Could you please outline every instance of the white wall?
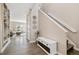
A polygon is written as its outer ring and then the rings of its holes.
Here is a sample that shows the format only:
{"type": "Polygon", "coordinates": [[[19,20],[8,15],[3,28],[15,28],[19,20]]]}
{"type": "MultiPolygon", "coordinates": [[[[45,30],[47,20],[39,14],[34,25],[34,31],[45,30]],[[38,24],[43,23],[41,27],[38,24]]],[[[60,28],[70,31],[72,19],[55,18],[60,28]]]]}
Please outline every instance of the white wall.
{"type": "Polygon", "coordinates": [[[0,52],[1,54],[2,44],[3,35],[2,37],[3,33],[2,35],[3,32],[2,31],[2,20],[3,18],[1,14],[2,14],[2,7],[1,9],[2,5],[0,2],[0,52]]]}
{"type": "Polygon", "coordinates": [[[50,19],[39,11],[39,22],[40,20],[39,24],[41,24],[39,26],[40,36],[43,37],[57,41],[58,46],[57,49],[58,53],[65,54],[67,54],[67,43],[66,45],[67,38],[65,34],[67,33],[62,29],[62,28],[58,26],[53,22],[50,21],[50,19]]]}
{"type": "Polygon", "coordinates": [[[70,36],[72,41],[75,43],[77,48],[79,48],[79,4],[77,3],[73,3],[67,4],[69,3],[62,3],[64,4],[60,3],[62,4],[58,3],[59,4],[55,3],[50,4],[52,3],[48,4],[43,4],[42,9],[47,12],[52,14],[59,19],[70,26],[76,30],[77,30],[77,33],[71,33],[70,31],[69,36],[70,36]]]}

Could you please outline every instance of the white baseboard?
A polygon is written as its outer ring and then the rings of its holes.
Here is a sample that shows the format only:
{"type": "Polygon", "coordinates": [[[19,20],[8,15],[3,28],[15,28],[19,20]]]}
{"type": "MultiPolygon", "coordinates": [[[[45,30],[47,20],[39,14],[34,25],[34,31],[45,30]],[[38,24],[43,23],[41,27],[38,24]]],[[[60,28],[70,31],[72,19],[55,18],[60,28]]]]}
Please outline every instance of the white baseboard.
{"type": "Polygon", "coordinates": [[[37,41],[29,41],[29,43],[35,43],[37,41]]]}
{"type": "Polygon", "coordinates": [[[12,40],[8,39],[8,43],[6,43],[6,45],[1,49],[1,53],[5,52],[4,51],[10,43],[11,41],[12,40]]]}

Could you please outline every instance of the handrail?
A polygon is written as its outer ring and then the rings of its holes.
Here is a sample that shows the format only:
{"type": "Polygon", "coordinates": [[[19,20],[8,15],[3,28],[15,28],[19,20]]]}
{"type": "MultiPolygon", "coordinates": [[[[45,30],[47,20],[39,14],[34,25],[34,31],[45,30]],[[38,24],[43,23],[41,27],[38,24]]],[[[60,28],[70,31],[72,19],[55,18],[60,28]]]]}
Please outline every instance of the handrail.
{"type": "Polygon", "coordinates": [[[59,26],[61,29],[65,31],[65,33],[67,33],[66,35],[68,39],[67,40],[71,40],[73,43],[75,47],[75,42],[73,42],[73,40],[70,39],[70,37],[68,37],[68,31],[71,31],[72,33],[76,33],[77,31],[66,24],[58,20],[57,18],[54,17],[52,17],[45,12],[42,9],[39,9],[39,10],[42,14],[46,15],[48,17],[50,21],[54,22],[56,25],[59,26]],[[56,20],[57,19],[57,20],[56,20]],[[58,21],[57,20],[58,20],[58,21]]]}
{"type": "Polygon", "coordinates": [[[68,32],[68,30],[64,28],[54,20],[52,20],[52,19],[48,14],[43,11],[44,10],[39,9],[40,12],[49,18],[49,20],[53,22],[65,32],[68,32]]]}
{"type": "Polygon", "coordinates": [[[54,16],[50,14],[47,14],[58,23],[63,27],[67,29],[69,31],[73,32],[73,33],[77,32],[77,31],[65,23],[61,21],[54,16]]]}
{"type": "Polygon", "coordinates": [[[73,32],[71,33],[76,33],[77,31],[68,25],[61,21],[57,18],[54,16],[50,14],[48,14],[42,10],[40,8],[40,11],[48,17],[53,21],[56,23],[59,23],[57,24],[61,26],[68,31],[73,32]]]}

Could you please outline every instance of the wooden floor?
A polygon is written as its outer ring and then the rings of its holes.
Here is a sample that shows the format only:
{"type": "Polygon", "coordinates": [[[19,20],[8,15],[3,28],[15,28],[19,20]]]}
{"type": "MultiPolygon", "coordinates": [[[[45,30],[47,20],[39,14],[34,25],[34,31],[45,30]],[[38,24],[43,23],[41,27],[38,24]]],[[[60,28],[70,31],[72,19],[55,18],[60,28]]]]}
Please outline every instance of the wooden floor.
{"type": "MultiPolygon", "coordinates": [[[[3,54],[0,54],[1,55],[47,55],[42,49],[38,47],[36,43],[30,43],[26,40],[26,36],[24,34],[19,36],[13,36],[15,37],[11,38],[11,42],[4,52],[3,54]]],[[[68,52],[68,55],[79,55],[79,51],[73,50],[72,50],[68,52]]]]}
{"type": "Polygon", "coordinates": [[[19,35],[21,36],[16,36],[12,38],[11,39],[11,43],[10,44],[6,49],[2,55],[46,55],[46,53],[35,44],[37,43],[29,43],[26,39],[25,35],[19,35]]]}

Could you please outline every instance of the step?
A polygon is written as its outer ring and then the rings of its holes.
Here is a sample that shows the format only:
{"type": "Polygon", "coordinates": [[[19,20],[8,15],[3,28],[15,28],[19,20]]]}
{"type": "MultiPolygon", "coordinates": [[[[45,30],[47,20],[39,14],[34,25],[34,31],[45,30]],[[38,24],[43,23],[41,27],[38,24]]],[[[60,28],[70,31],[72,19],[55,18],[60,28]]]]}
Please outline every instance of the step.
{"type": "Polygon", "coordinates": [[[73,45],[68,43],[67,47],[67,51],[73,49],[74,46],[73,45]]]}

